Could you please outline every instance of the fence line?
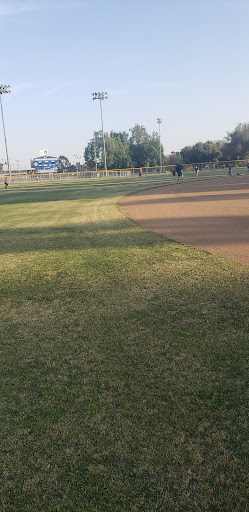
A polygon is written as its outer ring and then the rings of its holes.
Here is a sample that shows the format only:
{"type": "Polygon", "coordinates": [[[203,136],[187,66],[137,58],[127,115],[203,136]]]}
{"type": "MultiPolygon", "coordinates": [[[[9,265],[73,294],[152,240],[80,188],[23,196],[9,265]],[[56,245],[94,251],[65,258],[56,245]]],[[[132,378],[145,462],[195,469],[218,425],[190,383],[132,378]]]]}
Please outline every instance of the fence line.
{"type": "MultiPolygon", "coordinates": [[[[12,182],[22,182],[29,181],[57,180],[81,178],[119,177],[125,177],[138,175],[140,168],[128,168],[124,169],[97,170],[67,172],[47,173],[41,174],[36,173],[30,174],[24,173],[12,172],[10,177],[7,173],[0,173],[0,182],[3,182],[5,177],[8,176],[12,182]]],[[[229,161],[211,162],[186,164],[182,164],[184,171],[193,171],[196,165],[200,170],[217,169],[221,169],[230,165],[233,167],[247,167],[249,170],[249,160],[231,160],[229,161]]],[[[171,173],[174,168],[175,168],[176,164],[170,164],[163,166],[143,167],[143,174],[152,174],[171,173]]]]}

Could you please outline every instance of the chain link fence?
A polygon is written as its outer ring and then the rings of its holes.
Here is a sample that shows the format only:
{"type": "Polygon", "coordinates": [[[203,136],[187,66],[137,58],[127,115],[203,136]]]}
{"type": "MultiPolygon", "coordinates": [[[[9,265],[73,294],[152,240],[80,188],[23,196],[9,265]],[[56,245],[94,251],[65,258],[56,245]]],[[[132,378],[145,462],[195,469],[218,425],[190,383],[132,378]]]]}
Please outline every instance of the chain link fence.
{"type": "MultiPolygon", "coordinates": [[[[29,182],[59,180],[94,178],[119,177],[139,176],[140,168],[128,168],[126,169],[99,170],[95,170],[68,172],[47,173],[41,174],[12,171],[11,174],[2,172],[0,175],[0,182],[4,182],[6,175],[10,182],[29,182]]],[[[193,171],[197,165],[199,170],[220,169],[224,169],[224,170],[230,166],[237,169],[242,168],[249,170],[249,160],[237,160],[235,161],[212,162],[187,164],[181,164],[184,172],[189,171],[193,171]]],[[[145,175],[167,173],[172,173],[176,166],[175,164],[164,165],[166,166],[143,167],[141,172],[145,175]]]]}

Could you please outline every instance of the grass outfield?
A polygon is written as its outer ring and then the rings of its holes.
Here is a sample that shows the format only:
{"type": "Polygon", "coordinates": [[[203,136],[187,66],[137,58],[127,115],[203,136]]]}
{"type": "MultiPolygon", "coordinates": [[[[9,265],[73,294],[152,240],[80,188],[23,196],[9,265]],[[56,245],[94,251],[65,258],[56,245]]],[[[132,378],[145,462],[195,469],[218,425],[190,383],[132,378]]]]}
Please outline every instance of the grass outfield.
{"type": "MultiPolygon", "coordinates": [[[[1,466],[0,511],[8,512],[248,512],[248,344],[249,332],[248,299],[249,267],[170,240],[140,227],[123,215],[118,206],[118,200],[129,192],[173,182],[171,175],[145,176],[141,177],[10,184],[9,190],[0,189],[1,375],[1,466]]],[[[200,177],[227,175],[224,171],[205,171],[200,177]]],[[[196,179],[193,173],[186,173],[185,180],[196,179]]]]}

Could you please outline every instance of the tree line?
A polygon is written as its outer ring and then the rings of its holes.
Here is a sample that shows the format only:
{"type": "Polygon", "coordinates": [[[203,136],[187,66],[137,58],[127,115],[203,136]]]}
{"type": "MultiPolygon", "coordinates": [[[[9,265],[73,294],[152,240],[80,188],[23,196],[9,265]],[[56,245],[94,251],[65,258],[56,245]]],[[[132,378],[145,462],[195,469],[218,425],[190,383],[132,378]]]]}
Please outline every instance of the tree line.
{"type": "MultiPolygon", "coordinates": [[[[119,169],[160,166],[160,145],[161,149],[162,166],[179,163],[186,164],[240,160],[249,160],[249,123],[241,123],[236,126],[235,130],[231,132],[227,132],[227,136],[223,140],[215,141],[198,142],[191,146],[186,146],[178,152],[173,152],[169,155],[164,155],[164,149],[161,143],[157,132],[149,134],[144,126],[136,124],[133,128],[128,131],[105,133],[105,140],[107,163],[107,169],[119,169]]],[[[87,145],[84,152],[84,156],[87,167],[94,169],[104,169],[104,158],[102,132],[97,130],[87,145]]],[[[70,162],[66,157],[60,156],[60,170],[70,166],[70,162]]]]}
{"type": "Polygon", "coordinates": [[[238,124],[233,132],[228,132],[224,140],[218,141],[213,141],[199,142],[191,146],[186,146],[181,150],[180,154],[184,163],[193,163],[214,162],[234,160],[245,160],[249,159],[249,123],[238,124]]]}
{"type": "MultiPolygon", "coordinates": [[[[110,134],[105,133],[105,141],[107,164],[107,169],[118,169],[144,167],[152,167],[160,164],[160,144],[159,135],[154,131],[151,136],[144,127],[136,124],[129,132],[117,132],[111,131],[110,134]]],[[[85,150],[84,155],[85,160],[88,165],[93,168],[97,166],[100,169],[104,168],[103,140],[101,131],[94,133],[93,137],[89,142],[85,150]]],[[[164,164],[167,162],[163,154],[164,164]]],[[[163,153],[163,146],[161,145],[162,155],[163,153]]]]}

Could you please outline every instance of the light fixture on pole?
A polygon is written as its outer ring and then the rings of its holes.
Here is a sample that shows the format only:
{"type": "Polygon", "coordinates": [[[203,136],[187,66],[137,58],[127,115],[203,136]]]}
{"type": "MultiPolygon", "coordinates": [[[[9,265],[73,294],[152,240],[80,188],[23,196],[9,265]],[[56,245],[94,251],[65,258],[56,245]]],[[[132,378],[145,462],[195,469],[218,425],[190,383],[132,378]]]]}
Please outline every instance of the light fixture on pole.
{"type": "Polygon", "coordinates": [[[162,119],[158,118],[157,117],[157,122],[159,126],[159,139],[160,155],[160,172],[162,172],[162,159],[161,146],[161,142],[160,127],[161,122],[162,124],[162,119]]]}
{"type": "Polygon", "coordinates": [[[106,92],[94,92],[96,93],[92,93],[93,99],[94,100],[100,100],[101,121],[102,125],[103,146],[104,150],[105,171],[107,177],[107,169],[106,156],[105,141],[103,123],[102,104],[102,102],[103,100],[108,98],[106,92]]]}
{"type": "Polygon", "coordinates": [[[0,97],[1,109],[2,117],[3,127],[5,142],[6,153],[9,176],[11,176],[11,173],[9,159],[8,153],[7,142],[6,136],[4,119],[2,101],[2,94],[8,93],[12,92],[10,90],[10,86],[8,85],[0,85],[0,97]]]}

